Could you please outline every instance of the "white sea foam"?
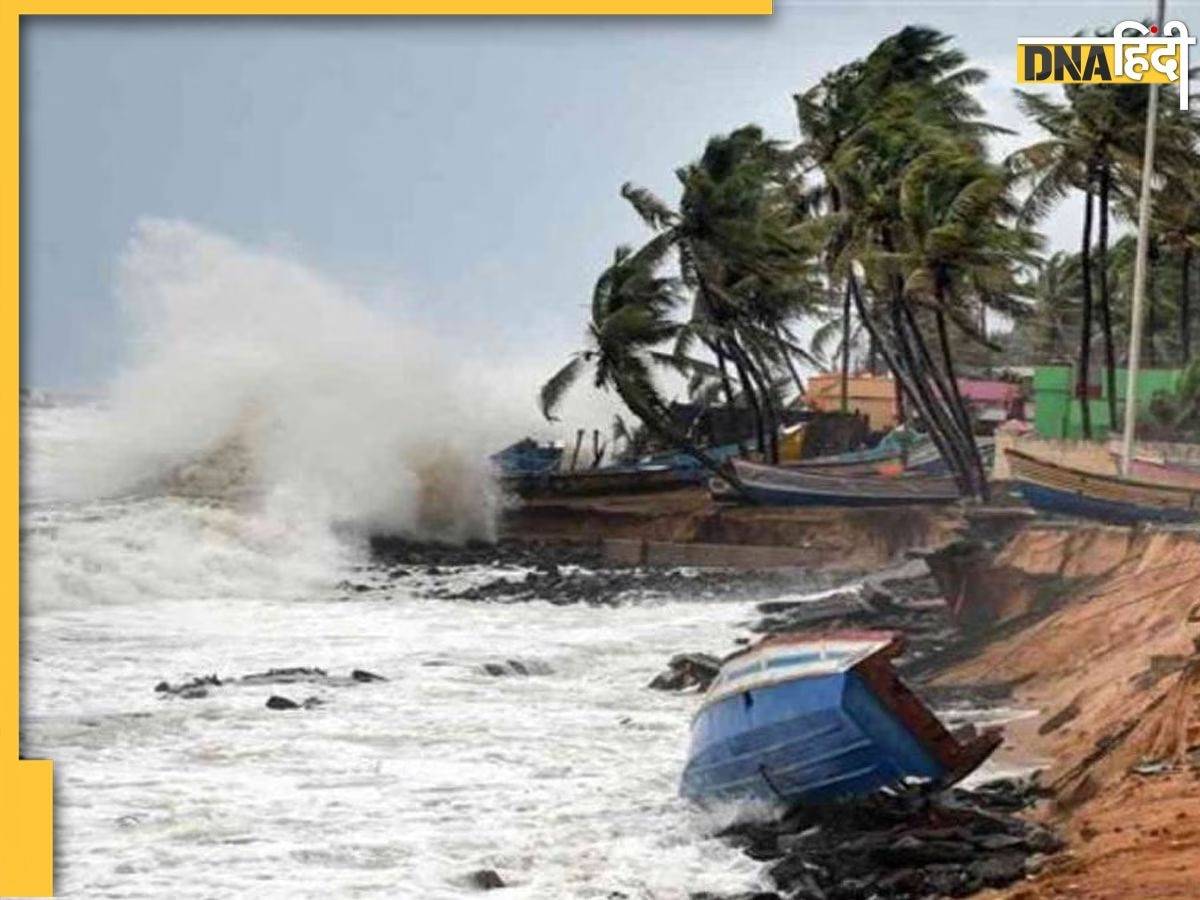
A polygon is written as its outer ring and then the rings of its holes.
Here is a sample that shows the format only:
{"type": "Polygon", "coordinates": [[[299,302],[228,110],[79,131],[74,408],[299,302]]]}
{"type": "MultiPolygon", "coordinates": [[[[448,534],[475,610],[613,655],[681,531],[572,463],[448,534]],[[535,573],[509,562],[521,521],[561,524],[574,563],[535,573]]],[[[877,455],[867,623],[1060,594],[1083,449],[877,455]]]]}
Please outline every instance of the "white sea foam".
{"type": "Polygon", "coordinates": [[[58,488],[76,498],[144,490],[158,478],[176,493],[253,491],[291,511],[301,506],[313,518],[348,520],[366,527],[452,540],[493,535],[498,500],[486,454],[538,424],[531,393],[498,405],[493,387],[483,387],[484,368],[465,363],[444,343],[369,308],[346,290],[294,260],[243,245],[184,222],[147,219],[138,226],[121,262],[118,290],[130,326],[129,363],[110,387],[107,409],[74,472],[63,471],[58,488]]]}
{"type": "MultiPolygon", "coordinates": [[[[25,509],[25,591],[22,753],[56,760],[59,897],[349,897],[458,899],[471,892],[465,877],[477,868],[496,868],[511,886],[504,895],[527,900],[624,896],[641,900],[683,900],[693,891],[737,892],[759,883],[761,866],[710,836],[730,814],[698,815],[675,795],[695,696],[649,691],[646,683],[677,650],[726,648],[749,605],[670,601],[605,608],[428,601],[413,596],[405,580],[349,601],[337,580],[380,582],[345,556],[312,554],[319,541],[252,510],[190,497],[150,497],[76,504],[36,503],[25,509]],[[152,685],[212,672],[228,676],[288,665],[322,666],[336,673],[365,667],[391,680],[352,687],[228,687],[199,700],[163,699],[152,685]],[[492,679],[480,670],[482,662],[512,658],[542,662],[548,673],[492,679]],[[275,713],[262,707],[271,692],[322,695],[328,702],[315,710],[275,713]]],[[[93,413],[36,410],[27,429],[33,466],[40,445],[75,443],[68,422],[93,413]]]]}
{"type": "Polygon", "coordinates": [[[148,222],[140,226],[122,264],[120,291],[135,330],[130,363],[101,402],[72,406],[30,405],[23,420],[23,755],[56,760],[58,892],[62,897],[463,897],[471,869],[494,866],[512,886],[504,896],[532,900],[623,895],[640,900],[681,900],[694,890],[736,891],[755,884],[761,867],[710,836],[714,822],[698,816],[675,796],[693,697],[647,691],[644,684],[678,649],[721,649],[749,610],[741,604],[648,603],[616,609],[430,602],[399,586],[349,599],[339,581],[371,581],[356,547],[334,537],[334,521],[451,538],[490,534],[496,508],[484,456],[533,425],[532,378],[506,386],[505,375],[450,355],[434,341],[364,307],[352,295],[291,259],[245,247],[181,222],[148,222]],[[314,710],[275,714],[262,707],[270,689],[229,688],[199,700],[164,700],[152,690],[155,681],[203,673],[239,674],[287,664],[372,669],[391,680],[352,688],[317,689],[329,702],[314,710]],[[489,678],[477,669],[485,659],[540,659],[551,671],[526,678],[489,678]]]}

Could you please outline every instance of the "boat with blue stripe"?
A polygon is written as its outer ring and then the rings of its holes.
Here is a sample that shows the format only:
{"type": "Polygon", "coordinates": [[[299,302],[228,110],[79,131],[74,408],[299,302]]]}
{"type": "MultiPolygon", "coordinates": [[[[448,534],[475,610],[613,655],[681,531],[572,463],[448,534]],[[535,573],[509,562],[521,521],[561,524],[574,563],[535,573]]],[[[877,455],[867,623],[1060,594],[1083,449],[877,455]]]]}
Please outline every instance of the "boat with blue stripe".
{"type": "Polygon", "coordinates": [[[901,681],[888,661],[902,650],[902,636],[892,632],[838,631],[771,636],[726,660],[693,721],[691,746],[680,789],[683,796],[699,801],[756,799],[786,804],[830,802],[871,792],[913,777],[950,785],[976,768],[1001,743],[998,731],[992,730],[961,744],[901,681]]]}
{"type": "Polygon", "coordinates": [[[1187,523],[1200,519],[1200,490],[1169,483],[1159,483],[1085,471],[1053,463],[1009,448],[1005,452],[1016,488],[1032,507],[1047,513],[1092,519],[1118,524],[1135,524],[1144,522],[1187,523]]]}

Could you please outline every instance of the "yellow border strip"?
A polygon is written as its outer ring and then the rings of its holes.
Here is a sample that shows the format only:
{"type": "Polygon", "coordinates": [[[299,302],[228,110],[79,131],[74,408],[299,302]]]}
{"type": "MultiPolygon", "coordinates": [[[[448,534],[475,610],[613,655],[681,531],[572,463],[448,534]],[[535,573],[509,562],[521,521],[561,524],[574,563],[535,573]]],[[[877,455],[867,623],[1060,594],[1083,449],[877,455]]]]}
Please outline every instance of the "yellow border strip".
{"type": "Polygon", "coordinates": [[[6,3],[0,22],[4,58],[2,108],[6,152],[0,260],[6,306],[0,323],[0,359],[7,360],[0,369],[0,396],[8,413],[3,417],[1,457],[5,473],[0,479],[0,542],[4,580],[0,593],[0,894],[11,896],[47,896],[53,891],[53,764],[49,761],[19,761],[19,386],[19,10],[6,3]]]}
{"type": "Polygon", "coordinates": [[[261,0],[257,3],[126,0],[114,4],[83,0],[5,0],[0,15],[5,64],[2,77],[3,97],[0,113],[5,124],[4,147],[9,150],[3,204],[0,261],[7,301],[0,331],[5,363],[0,381],[0,396],[7,397],[2,437],[5,474],[0,480],[0,507],[5,511],[0,528],[4,581],[0,597],[0,896],[50,896],[53,892],[53,763],[47,760],[19,761],[19,345],[19,64],[21,15],[641,15],[770,15],[773,0],[470,0],[413,0],[402,4],[364,0],[333,8],[327,0],[261,0]]]}

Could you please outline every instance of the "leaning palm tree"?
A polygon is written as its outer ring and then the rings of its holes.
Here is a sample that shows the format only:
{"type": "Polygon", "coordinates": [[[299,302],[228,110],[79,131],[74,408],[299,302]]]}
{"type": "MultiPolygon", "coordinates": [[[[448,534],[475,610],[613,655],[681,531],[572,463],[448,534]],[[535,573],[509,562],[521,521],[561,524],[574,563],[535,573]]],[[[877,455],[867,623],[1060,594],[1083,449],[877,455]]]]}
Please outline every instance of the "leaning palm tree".
{"type": "Polygon", "coordinates": [[[1027,312],[1017,266],[1030,260],[1035,239],[1026,231],[1013,227],[1017,211],[1011,199],[1009,179],[1001,169],[987,162],[970,142],[946,141],[931,149],[907,166],[900,189],[900,209],[903,227],[896,263],[903,268],[904,289],[911,303],[934,320],[941,358],[940,365],[924,359],[929,376],[960,433],[959,445],[971,452],[966,464],[986,497],[987,481],[956,377],[948,320],[966,340],[988,344],[974,310],[991,308],[1019,317],[1027,312]]]}
{"type": "Polygon", "coordinates": [[[655,384],[654,369],[664,367],[685,375],[703,363],[682,359],[661,349],[677,337],[681,326],[671,316],[681,301],[677,281],[659,274],[671,245],[659,236],[636,252],[623,245],[615,250],[613,260],[598,279],[593,290],[586,348],[576,352],[540,389],[539,401],[542,414],[552,422],[568,390],[588,372],[594,388],[614,391],[649,431],[668,445],[681,448],[716,472],[721,463],[696,446],[673,420],[668,404],[655,384]]]}
{"type": "Polygon", "coordinates": [[[696,344],[706,349],[715,361],[715,372],[730,407],[743,397],[754,416],[759,452],[774,462],[778,457],[777,439],[781,415],[780,382],[787,378],[802,393],[803,389],[795,361],[815,362],[797,340],[794,330],[796,320],[812,308],[818,288],[813,278],[812,251],[799,224],[807,214],[807,201],[792,179],[793,157],[765,138],[758,126],[748,126],[710,140],[699,160],[676,171],[683,190],[677,211],[646,190],[626,183],[621,191],[642,219],[677,251],[680,283],[691,293],[691,314],[678,336],[676,356],[689,359],[696,344]]]}

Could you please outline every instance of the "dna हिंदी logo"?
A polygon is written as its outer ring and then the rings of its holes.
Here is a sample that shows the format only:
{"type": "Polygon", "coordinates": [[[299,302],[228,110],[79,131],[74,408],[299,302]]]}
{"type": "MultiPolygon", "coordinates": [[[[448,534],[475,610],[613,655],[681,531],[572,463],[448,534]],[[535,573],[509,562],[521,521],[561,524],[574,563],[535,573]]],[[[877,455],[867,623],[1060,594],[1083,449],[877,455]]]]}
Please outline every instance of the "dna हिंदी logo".
{"type": "Polygon", "coordinates": [[[1019,83],[1178,84],[1180,110],[1188,109],[1188,48],[1197,42],[1181,21],[1170,21],[1165,24],[1160,35],[1158,26],[1127,19],[1114,26],[1112,37],[1027,37],[1018,39],[1017,71],[1019,83]]]}

